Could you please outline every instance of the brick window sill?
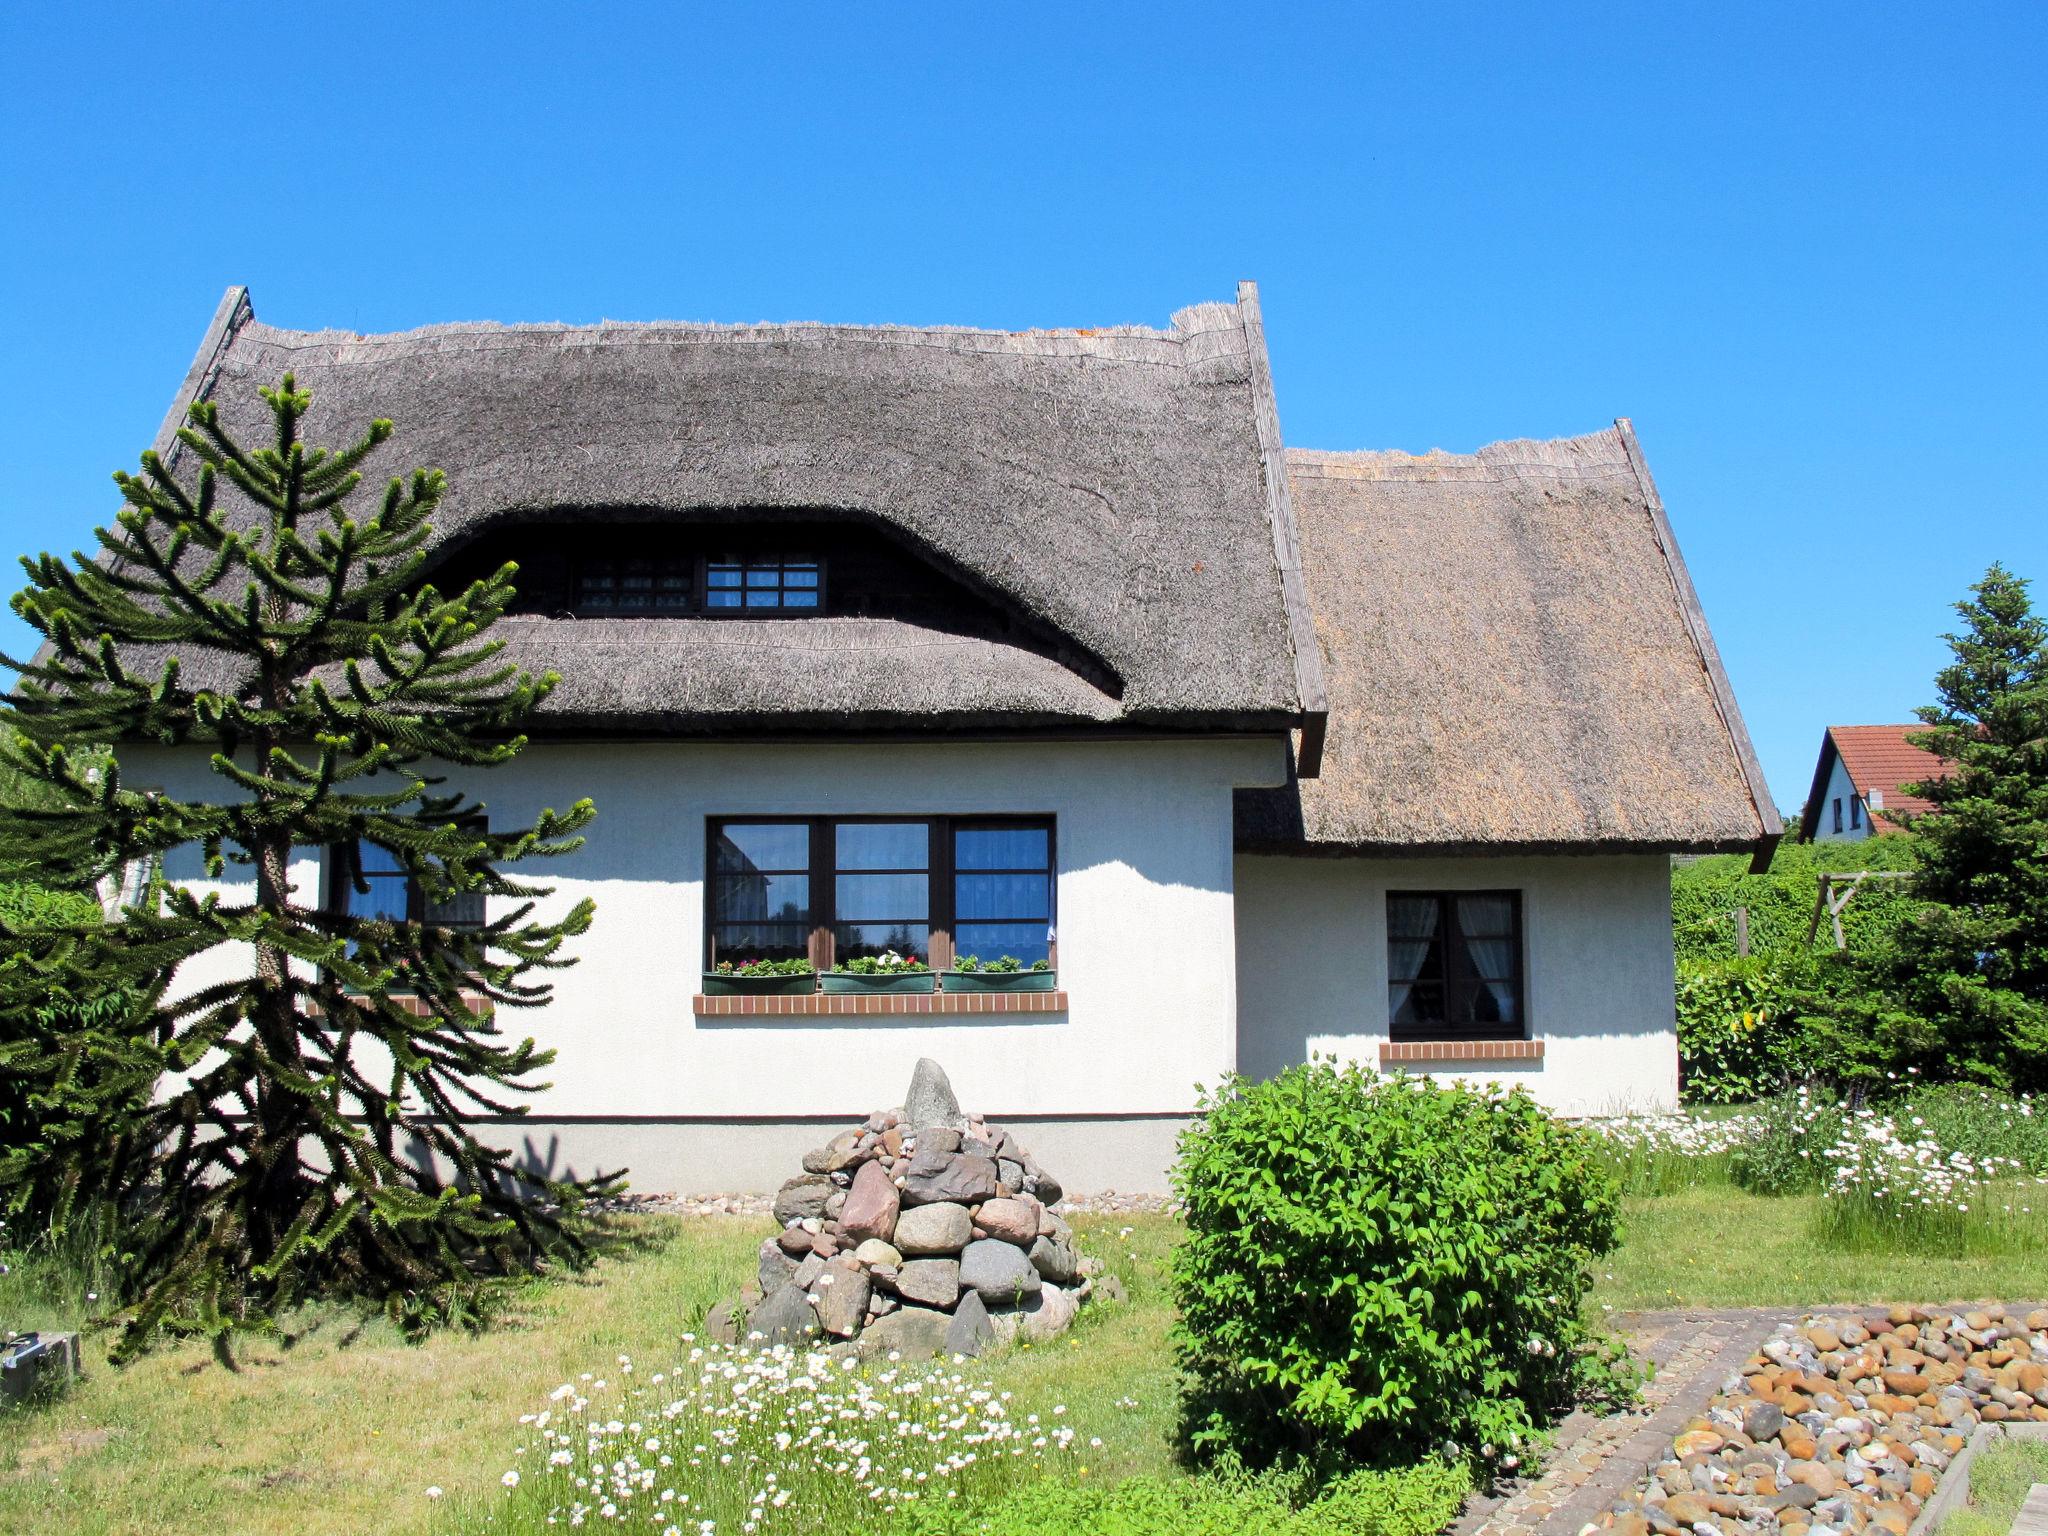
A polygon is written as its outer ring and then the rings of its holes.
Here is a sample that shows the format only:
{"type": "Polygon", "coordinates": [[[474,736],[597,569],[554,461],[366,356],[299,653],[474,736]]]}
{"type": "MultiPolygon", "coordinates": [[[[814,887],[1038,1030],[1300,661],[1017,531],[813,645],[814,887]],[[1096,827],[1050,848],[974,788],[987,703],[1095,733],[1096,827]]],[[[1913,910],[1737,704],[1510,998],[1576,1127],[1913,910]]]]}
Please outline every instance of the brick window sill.
{"type": "Polygon", "coordinates": [[[1064,991],[1028,992],[877,994],[694,995],[692,1012],[699,1017],[803,1017],[1041,1014],[1067,1012],[1069,999],[1064,991]]]}
{"type": "Polygon", "coordinates": [[[1378,1047],[1381,1066],[1516,1061],[1541,1061],[1544,1057],[1544,1042],[1540,1040],[1445,1040],[1441,1041],[1387,1041],[1378,1047]]]}

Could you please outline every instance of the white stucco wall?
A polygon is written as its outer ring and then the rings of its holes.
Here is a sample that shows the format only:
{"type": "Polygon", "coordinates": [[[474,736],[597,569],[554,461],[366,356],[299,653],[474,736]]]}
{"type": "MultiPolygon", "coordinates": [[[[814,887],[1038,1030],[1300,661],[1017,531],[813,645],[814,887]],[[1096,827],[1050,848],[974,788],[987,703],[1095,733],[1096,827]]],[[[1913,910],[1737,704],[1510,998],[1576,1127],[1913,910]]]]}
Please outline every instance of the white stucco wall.
{"type": "MultiPolygon", "coordinates": [[[[964,1103],[997,1117],[1176,1117],[1235,1060],[1237,987],[1233,919],[1232,788],[1277,782],[1285,768],[1277,739],[1171,742],[750,745],[660,743],[536,744],[511,765],[466,777],[505,826],[587,795],[600,809],[583,851],[539,871],[557,886],[553,908],[592,896],[598,915],[548,1009],[507,1015],[504,1024],[558,1050],[550,1090],[532,1104],[535,1120],[734,1120],[856,1116],[899,1101],[916,1057],[929,1055],[945,1064],[964,1103]],[[1072,1001],[1068,1013],[893,1020],[697,1018],[690,1008],[701,968],[706,817],[769,814],[1048,814],[1057,818],[1057,915],[1061,985],[1072,1001]]],[[[125,753],[126,780],[187,793],[218,793],[218,783],[195,758],[125,753]]],[[[303,899],[316,899],[320,864],[311,856],[294,864],[303,899]]],[[[222,954],[179,980],[197,986],[230,963],[222,954]]],[[[190,862],[169,871],[204,889],[190,862]]]]}
{"type": "Polygon", "coordinates": [[[1837,756],[1822,794],[1814,841],[1862,841],[1872,835],[1867,814],[1852,812],[1852,803],[1857,793],[1841,759],[1837,756]],[[1834,803],[1839,799],[1842,806],[1842,831],[1834,831],[1834,803]],[[1852,826],[1852,818],[1862,824],[1852,826]]]}
{"type": "Polygon", "coordinates": [[[1240,1071],[1262,1077],[1316,1052],[1377,1067],[1379,1047],[1389,1037],[1385,893],[1390,889],[1514,888],[1522,891],[1529,1034],[1545,1043],[1542,1061],[1503,1063],[1468,1072],[1431,1067],[1431,1075],[1475,1077],[1524,1084],[1543,1102],[1571,1114],[1674,1107],[1678,1095],[1668,857],[1658,855],[1387,860],[1240,857],[1236,873],[1240,1071]]]}

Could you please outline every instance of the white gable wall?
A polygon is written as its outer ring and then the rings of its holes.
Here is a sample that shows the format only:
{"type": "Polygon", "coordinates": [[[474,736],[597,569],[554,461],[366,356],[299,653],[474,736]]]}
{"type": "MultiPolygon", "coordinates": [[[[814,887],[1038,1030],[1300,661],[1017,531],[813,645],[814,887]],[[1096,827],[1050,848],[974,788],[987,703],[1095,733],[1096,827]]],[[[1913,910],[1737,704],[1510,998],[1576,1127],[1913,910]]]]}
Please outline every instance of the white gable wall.
{"type": "Polygon", "coordinates": [[[1678,1093],[1668,856],[1658,855],[1379,859],[1242,856],[1237,862],[1240,1071],[1264,1077],[1315,1052],[1379,1067],[1379,1047],[1389,1038],[1385,894],[1390,890],[1518,889],[1522,895],[1529,1036],[1544,1043],[1544,1058],[1467,1068],[1403,1066],[1439,1077],[1481,1078],[1526,1085],[1539,1100],[1569,1114],[1597,1114],[1674,1108],[1678,1093]]]}
{"type": "Polygon", "coordinates": [[[1821,799],[1814,837],[1814,841],[1862,841],[1872,835],[1867,814],[1852,811],[1852,804],[1857,792],[1840,757],[1836,755],[1821,799]],[[1842,809],[1842,831],[1834,831],[1834,806],[1839,799],[1842,809]],[[1861,825],[1852,825],[1852,820],[1859,821],[1861,825]]]}

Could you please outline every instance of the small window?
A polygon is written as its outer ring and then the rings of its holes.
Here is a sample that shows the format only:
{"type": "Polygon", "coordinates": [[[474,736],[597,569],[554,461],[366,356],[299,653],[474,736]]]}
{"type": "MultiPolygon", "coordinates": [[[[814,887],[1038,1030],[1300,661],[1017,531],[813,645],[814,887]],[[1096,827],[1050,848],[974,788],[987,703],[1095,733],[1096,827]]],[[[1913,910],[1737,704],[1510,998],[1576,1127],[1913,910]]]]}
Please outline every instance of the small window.
{"type": "Polygon", "coordinates": [[[693,605],[695,561],[675,556],[595,556],[586,556],[578,562],[574,608],[579,615],[594,617],[619,616],[634,617],[673,616],[689,612],[693,605]]]}
{"type": "Polygon", "coordinates": [[[485,897],[481,891],[460,892],[443,902],[428,902],[420,886],[390,851],[373,843],[360,841],[338,849],[328,868],[327,910],[369,920],[421,923],[436,927],[471,929],[485,926],[485,897]],[[357,874],[367,890],[357,888],[357,874]]]}
{"type": "Polygon", "coordinates": [[[784,612],[807,613],[817,611],[821,603],[822,565],[809,557],[764,558],[734,557],[712,560],[707,567],[705,603],[706,612],[770,614],[784,612]]]}
{"type": "Polygon", "coordinates": [[[1387,899],[1390,1030],[1393,1039],[1524,1038],[1525,1029],[1520,892],[1509,891],[1389,892],[1387,899]]]}
{"type": "Polygon", "coordinates": [[[1851,797],[1849,805],[1850,813],[1850,826],[1852,830],[1859,830],[1862,826],[1862,803],[1861,796],[1851,797]]]}
{"type": "Polygon", "coordinates": [[[1835,797],[1832,802],[1832,830],[1839,834],[1844,830],[1843,819],[1843,803],[1841,797],[1835,797]]]}

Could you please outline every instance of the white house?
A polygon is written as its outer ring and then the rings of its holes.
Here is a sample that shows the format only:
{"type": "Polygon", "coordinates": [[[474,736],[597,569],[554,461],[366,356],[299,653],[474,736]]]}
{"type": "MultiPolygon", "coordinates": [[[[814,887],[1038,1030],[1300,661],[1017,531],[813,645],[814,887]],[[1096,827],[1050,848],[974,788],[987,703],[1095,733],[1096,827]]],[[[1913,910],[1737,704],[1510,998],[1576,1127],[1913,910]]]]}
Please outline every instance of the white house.
{"type": "Polygon", "coordinates": [[[1924,814],[1933,810],[1933,803],[1907,789],[1945,776],[1950,767],[1939,757],[1914,743],[1912,738],[1926,730],[1923,724],[1832,726],[1825,731],[1813,781],[1802,815],[1799,836],[1802,841],[1858,841],[1898,830],[1897,814],[1924,814]]]}
{"type": "MultiPolygon", "coordinates": [[[[773,1188],[825,1126],[892,1102],[919,1055],[943,1061],[965,1101],[1015,1128],[1077,1188],[1158,1189],[1200,1085],[1330,1050],[1388,1069],[1513,1078],[1568,1112],[1672,1104],[1676,1090],[1668,868],[1672,852],[1769,848],[1782,830],[1629,424],[1559,443],[1506,442],[1469,456],[1284,450],[1254,287],[1235,300],[1183,309],[1169,327],[1025,332],[789,325],[446,326],[384,337],[274,330],[231,289],[171,412],[210,397],[233,429],[261,429],[257,388],[291,369],[315,397],[308,434],[337,442],[377,415],[399,425],[391,456],[449,472],[435,537],[444,577],[518,558],[524,611],[503,621],[516,660],[563,674],[523,757],[472,784],[511,820],[587,795],[600,807],[587,848],[555,869],[558,902],[594,896],[599,916],[547,1008],[513,1020],[560,1054],[530,1117],[493,1128],[560,1173],[629,1164],[641,1189],[773,1188]],[[706,994],[717,957],[805,953],[823,966],[888,944],[945,963],[967,953],[1052,963],[1050,991],[867,996],[706,994]]],[[[204,761],[134,751],[127,780],[196,790],[204,761]]],[[[336,850],[306,849],[294,871],[305,900],[327,899],[336,850]]]]}

